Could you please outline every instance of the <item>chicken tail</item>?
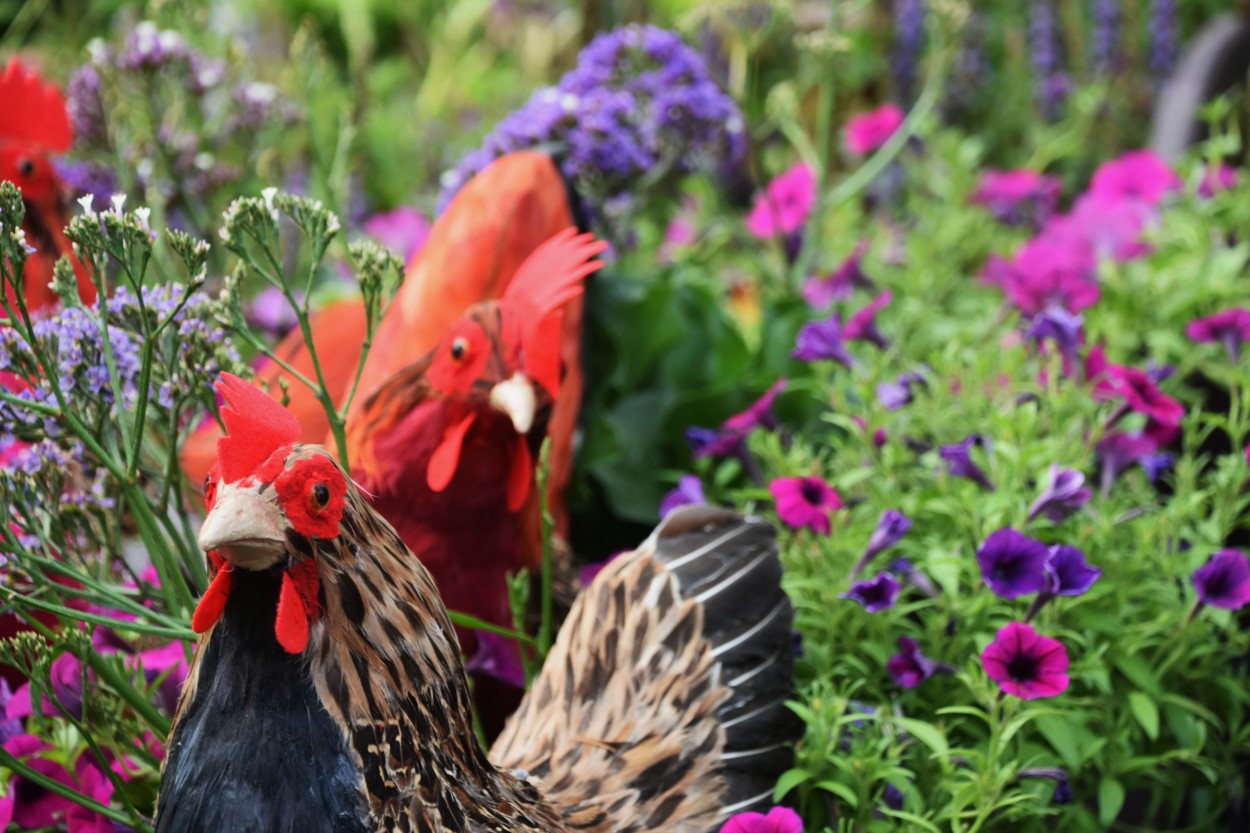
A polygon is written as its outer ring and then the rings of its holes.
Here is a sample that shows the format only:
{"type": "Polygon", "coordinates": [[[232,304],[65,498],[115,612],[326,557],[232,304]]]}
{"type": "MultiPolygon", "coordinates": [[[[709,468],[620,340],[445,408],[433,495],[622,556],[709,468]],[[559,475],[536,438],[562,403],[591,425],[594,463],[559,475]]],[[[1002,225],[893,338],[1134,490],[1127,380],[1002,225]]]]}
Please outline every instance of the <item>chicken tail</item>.
{"type": "Polygon", "coordinates": [[[528,696],[493,747],[492,761],[518,769],[536,781],[573,829],[620,833],[637,830],[712,831],[733,813],[768,805],[778,777],[792,762],[791,744],[800,736],[801,722],[786,704],[793,696],[792,607],[780,584],[782,572],[773,529],[766,521],[703,505],[683,508],[669,515],[637,551],[614,559],[579,597],[528,696]]]}

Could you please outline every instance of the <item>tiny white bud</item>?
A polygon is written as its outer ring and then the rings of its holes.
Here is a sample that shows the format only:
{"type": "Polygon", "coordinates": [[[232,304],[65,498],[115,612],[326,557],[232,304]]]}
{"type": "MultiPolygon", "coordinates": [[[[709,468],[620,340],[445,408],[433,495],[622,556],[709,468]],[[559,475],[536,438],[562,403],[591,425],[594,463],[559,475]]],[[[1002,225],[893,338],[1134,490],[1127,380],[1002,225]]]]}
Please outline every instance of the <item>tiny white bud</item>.
{"type": "Polygon", "coordinates": [[[111,201],[113,207],[114,213],[121,214],[123,210],[127,197],[125,194],[112,194],[111,201]]]}
{"type": "Polygon", "coordinates": [[[79,198],[78,202],[81,206],[85,215],[89,217],[93,217],[96,216],[92,206],[94,197],[94,194],[88,194],[79,198]]]}
{"type": "Polygon", "coordinates": [[[149,222],[151,211],[149,207],[141,207],[136,209],[134,213],[140,225],[144,231],[150,231],[149,222]]]}

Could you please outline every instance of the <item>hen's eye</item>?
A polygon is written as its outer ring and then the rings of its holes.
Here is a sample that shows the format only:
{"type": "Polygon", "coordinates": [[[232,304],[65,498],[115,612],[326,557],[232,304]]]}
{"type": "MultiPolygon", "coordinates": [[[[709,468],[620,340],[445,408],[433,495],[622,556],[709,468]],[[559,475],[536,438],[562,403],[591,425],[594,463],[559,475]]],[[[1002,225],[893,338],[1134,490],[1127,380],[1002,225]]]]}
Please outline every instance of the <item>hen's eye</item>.
{"type": "Polygon", "coordinates": [[[325,484],[319,483],[314,486],[312,494],[314,499],[318,506],[324,508],[328,503],[330,497],[328,488],[325,484]]]}
{"type": "Polygon", "coordinates": [[[29,159],[22,159],[17,166],[20,174],[25,177],[29,177],[33,175],[35,171],[35,164],[33,160],[29,159]]]}
{"type": "Polygon", "coordinates": [[[468,350],[468,344],[466,339],[462,337],[458,337],[453,342],[451,346],[451,355],[454,360],[459,361],[465,356],[468,350]]]}

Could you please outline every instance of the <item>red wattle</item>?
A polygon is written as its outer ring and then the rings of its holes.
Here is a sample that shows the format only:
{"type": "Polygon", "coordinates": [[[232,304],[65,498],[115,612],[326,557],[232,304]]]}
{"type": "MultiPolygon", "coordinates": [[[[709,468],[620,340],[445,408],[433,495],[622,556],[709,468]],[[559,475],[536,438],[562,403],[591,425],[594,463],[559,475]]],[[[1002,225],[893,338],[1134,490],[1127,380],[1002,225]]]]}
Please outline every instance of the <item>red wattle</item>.
{"type": "Polygon", "coordinates": [[[289,571],[283,574],[275,624],[275,635],[278,642],[289,654],[300,654],[306,649],[309,636],[309,615],[304,602],[289,571]]]}
{"type": "Polygon", "coordinates": [[[220,618],[227,602],[232,584],[232,572],[223,566],[219,567],[210,585],[197,605],[192,618],[192,628],[195,633],[202,634],[211,628],[220,618]]]}

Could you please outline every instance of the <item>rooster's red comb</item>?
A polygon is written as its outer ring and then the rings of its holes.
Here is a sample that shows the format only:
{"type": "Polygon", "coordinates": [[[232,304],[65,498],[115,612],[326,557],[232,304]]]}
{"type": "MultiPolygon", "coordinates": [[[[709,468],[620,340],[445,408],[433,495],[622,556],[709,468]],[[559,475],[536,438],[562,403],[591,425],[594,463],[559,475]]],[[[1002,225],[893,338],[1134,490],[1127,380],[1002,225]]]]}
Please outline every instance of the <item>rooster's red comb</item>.
{"type": "Polygon", "coordinates": [[[290,412],[260,389],[232,374],[223,372],[215,387],[225,401],[221,411],[227,434],[216,441],[222,482],[231,483],[249,475],[277,449],[299,441],[301,434],[299,423],[290,412]]]}
{"type": "Polygon", "coordinates": [[[44,82],[37,72],[12,58],[0,75],[0,137],[0,141],[30,142],[55,153],[63,153],[69,150],[72,143],[72,130],[64,98],[60,90],[53,84],[44,82]]]}

